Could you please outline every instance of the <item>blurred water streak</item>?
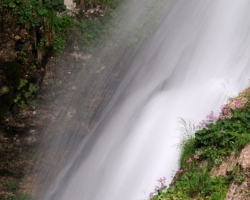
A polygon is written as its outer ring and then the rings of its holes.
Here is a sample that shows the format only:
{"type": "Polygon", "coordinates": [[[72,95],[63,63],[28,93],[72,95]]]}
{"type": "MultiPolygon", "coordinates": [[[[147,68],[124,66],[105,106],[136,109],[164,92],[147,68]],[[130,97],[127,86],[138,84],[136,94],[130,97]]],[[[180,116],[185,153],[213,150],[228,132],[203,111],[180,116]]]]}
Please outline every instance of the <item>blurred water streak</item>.
{"type": "MultiPolygon", "coordinates": [[[[218,114],[220,105],[226,102],[226,97],[235,95],[248,86],[250,72],[248,68],[250,55],[250,0],[211,0],[203,1],[191,0],[187,1],[177,0],[167,13],[165,19],[149,41],[144,44],[129,64],[129,70],[115,94],[103,112],[97,124],[78,146],[74,147],[74,141],[70,141],[74,151],[73,156],[58,176],[56,181],[46,193],[44,200],[137,200],[146,198],[153,189],[159,177],[166,176],[168,184],[171,180],[171,170],[179,168],[177,164],[179,151],[177,147],[180,137],[178,130],[179,118],[191,119],[196,123],[203,119],[212,110],[218,114]]],[[[79,127],[78,132],[82,131],[79,127]]]]}

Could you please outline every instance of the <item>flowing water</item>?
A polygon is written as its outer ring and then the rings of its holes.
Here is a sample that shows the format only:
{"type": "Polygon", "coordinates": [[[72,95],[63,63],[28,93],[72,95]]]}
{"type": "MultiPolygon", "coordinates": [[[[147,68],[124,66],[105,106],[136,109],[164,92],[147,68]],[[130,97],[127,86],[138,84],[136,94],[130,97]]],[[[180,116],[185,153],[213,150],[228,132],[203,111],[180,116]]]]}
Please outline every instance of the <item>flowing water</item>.
{"type": "Polygon", "coordinates": [[[160,26],[147,43],[143,46],[130,64],[129,70],[110,102],[103,112],[98,122],[86,138],[79,145],[68,163],[60,173],[55,181],[45,195],[44,200],[135,200],[147,199],[149,192],[153,191],[157,178],[166,176],[168,184],[171,180],[171,170],[178,168],[178,157],[179,153],[178,144],[180,140],[180,118],[193,120],[196,124],[203,119],[212,109],[217,115],[221,105],[226,102],[226,98],[236,94],[248,86],[250,74],[249,66],[250,62],[250,0],[208,0],[204,1],[196,0],[176,0],[169,10],[160,26]]]}

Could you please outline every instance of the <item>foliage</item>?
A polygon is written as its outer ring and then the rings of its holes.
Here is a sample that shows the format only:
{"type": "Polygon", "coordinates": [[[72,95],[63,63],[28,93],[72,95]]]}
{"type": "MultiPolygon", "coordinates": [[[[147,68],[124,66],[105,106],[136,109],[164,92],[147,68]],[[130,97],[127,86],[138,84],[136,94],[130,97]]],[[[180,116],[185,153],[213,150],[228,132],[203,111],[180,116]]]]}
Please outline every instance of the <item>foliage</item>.
{"type": "Polygon", "coordinates": [[[56,10],[56,11],[61,12],[65,10],[66,8],[66,6],[64,4],[64,0],[44,0],[44,4],[46,8],[56,10]]]}
{"type": "Polygon", "coordinates": [[[39,49],[43,49],[47,47],[52,45],[53,50],[57,53],[61,53],[65,46],[67,37],[71,30],[74,25],[74,21],[72,17],[68,16],[58,16],[55,12],[60,12],[66,9],[65,5],[63,0],[46,0],[42,1],[32,0],[3,0],[0,4],[0,9],[6,10],[6,12],[11,11],[13,16],[16,17],[17,22],[25,27],[25,28],[30,30],[35,33],[38,32],[37,36],[38,46],[39,49]]]}
{"type": "Polygon", "coordinates": [[[187,121],[183,119],[180,119],[181,126],[180,131],[182,134],[182,138],[181,138],[179,146],[181,150],[181,154],[179,162],[181,168],[185,165],[186,161],[189,157],[195,153],[196,148],[195,144],[196,140],[195,141],[194,134],[196,129],[194,123],[190,122],[192,121],[187,121]]]}
{"type": "Polygon", "coordinates": [[[106,16],[106,18],[100,19],[99,21],[89,20],[84,21],[80,23],[79,24],[80,30],[82,34],[80,38],[80,42],[83,49],[86,50],[91,46],[89,45],[94,45],[100,41],[98,38],[98,36],[100,36],[103,29],[105,29],[105,25],[106,26],[108,21],[106,16]]]}
{"type": "Polygon", "coordinates": [[[219,117],[215,117],[213,112],[206,116],[206,120],[201,121],[197,127],[197,129],[194,128],[193,124],[182,119],[182,126],[181,130],[184,136],[183,137],[180,146],[182,150],[180,161],[180,169],[174,173],[173,180],[168,188],[165,186],[157,187],[154,192],[150,193],[150,200],[164,200],[177,199],[181,200],[186,199],[202,199],[220,200],[224,199],[229,185],[232,181],[236,184],[242,184],[245,179],[245,175],[241,166],[237,165],[224,176],[216,177],[212,177],[210,173],[211,170],[214,165],[220,165],[226,156],[227,156],[234,150],[239,152],[250,140],[250,106],[249,101],[247,102],[232,100],[230,103],[221,107],[221,111],[219,117]]]}
{"type": "Polygon", "coordinates": [[[5,183],[4,186],[5,186],[10,190],[15,190],[19,188],[19,183],[16,181],[10,181],[12,182],[5,183]]]}
{"type": "Polygon", "coordinates": [[[16,98],[12,101],[18,105],[18,107],[22,109],[25,108],[26,105],[32,103],[34,98],[34,96],[38,88],[33,84],[28,82],[29,81],[25,79],[21,79],[20,84],[18,87],[16,98]]]}
{"type": "Polygon", "coordinates": [[[228,172],[227,174],[229,178],[229,179],[233,180],[236,184],[241,185],[245,179],[245,175],[244,175],[242,167],[240,165],[236,165],[233,169],[233,170],[228,172]]]}
{"type": "MultiPolygon", "coordinates": [[[[78,28],[81,48],[86,51],[92,50],[89,48],[98,45],[99,48],[103,43],[100,43],[100,41],[105,41],[109,38],[112,33],[112,41],[110,40],[113,47],[120,44],[118,48],[125,47],[130,47],[134,48],[136,44],[138,44],[144,40],[145,38],[149,36],[159,22],[163,12],[168,6],[167,2],[162,0],[156,2],[152,0],[146,1],[142,3],[144,5],[142,9],[144,12],[139,11],[134,8],[134,4],[138,2],[128,2],[124,3],[122,7],[116,8],[118,1],[111,0],[109,1],[103,1],[107,6],[101,6],[102,12],[106,14],[102,17],[97,17],[93,14],[83,18],[78,24],[78,28]],[[131,15],[135,15],[131,19],[125,18],[123,14],[119,15],[117,13],[126,13],[132,10],[131,15]],[[104,8],[108,6],[108,9],[104,8]]],[[[79,1],[89,7],[97,5],[101,0],[94,2],[89,0],[90,4],[86,1],[79,1]]],[[[107,47],[103,48],[107,48],[107,52],[111,50],[107,47]]]]}
{"type": "Polygon", "coordinates": [[[34,200],[34,199],[31,195],[27,194],[21,194],[17,195],[12,192],[8,192],[6,195],[6,200],[34,200]]]}
{"type": "Polygon", "coordinates": [[[119,0],[78,0],[74,1],[81,5],[85,10],[89,8],[93,8],[99,6],[101,6],[102,9],[109,8],[115,8],[118,4],[121,1],[119,0]]]}
{"type": "Polygon", "coordinates": [[[195,133],[196,143],[196,147],[202,149],[209,148],[210,150],[203,153],[201,157],[207,158],[211,157],[215,159],[218,156],[224,156],[230,153],[233,149],[240,150],[250,141],[250,133],[249,135],[250,127],[250,108],[237,108],[239,109],[230,110],[230,119],[226,118],[220,118],[214,123],[210,123],[208,124],[200,130],[195,133]],[[216,155],[210,155],[214,153],[216,155]]]}
{"type": "Polygon", "coordinates": [[[156,188],[155,193],[151,193],[150,196],[151,196],[150,200],[158,200],[163,199],[161,200],[176,199],[193,199],[191,198],[205,199],[220,200],[224,199],[227,190],[228,184],[227,177],[210,177],[209,172],[199,167],[198,162],[199,157],[195,154],[193,157],[188,159],[186,162],[187,163],[186,167],[182,169],[177,171],[174,178],[174,182],[170,186],[169,188],[161,187],[160,189],[156,188]]]}

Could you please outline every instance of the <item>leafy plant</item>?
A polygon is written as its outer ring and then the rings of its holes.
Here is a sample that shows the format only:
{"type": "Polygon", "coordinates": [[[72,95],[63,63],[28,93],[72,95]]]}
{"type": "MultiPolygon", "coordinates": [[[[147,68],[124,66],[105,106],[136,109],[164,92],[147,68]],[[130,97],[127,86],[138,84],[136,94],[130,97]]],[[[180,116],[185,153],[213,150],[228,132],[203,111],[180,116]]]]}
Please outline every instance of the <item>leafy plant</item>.
{"type": "Polygon", "coordinates": [[[0,92],[0,96],[5,94],[9,93],[9,91],[8,87],[3,87],[0,92]]]}
{"type": "Polygon", "coordinates": [[[15,194],[12,192],[8,192],[6,195],[6,199],[9,200],[34,200],[34,199],[31,195],[27,194],[15,194]]]}
{"type": "MultiPolygon", "coordinates": [[[[203,128],[199,130],[195,133],[196,143],[197,148],[212,148],[216,149],[216,154],[224,156],[232,151],[232,149],[241,150],[250,140],[250,133],[249,135],[250,127],[250,109],[242,108],[240,108],[228,111],[228,108],[226,114],[231,117],[224,117],[223,115],[215,122],[205,124],[203,128]]],[[[210,157],[215,158],[214,156],[203,154],[204,157],[210,157]]],[[[235,104],[239,107],[244,105],[235,104]]],[[[210,151],[206,153],[212,153],[210,151]]],[[[224,109],[225,112],[225,108],[224,109]]]]}
{"type": "MultiPolygon", "coordinates": [[[[26,29],[30,30],[34,33],[36,32],[40,32],[40,34],[36,35],[37,37],[39,52],[44,49],[52,45],[53,49],[58,53],[63,51],[66,41],[67,37],[71,30],[74,25],[74,21],[72,17],[68,16],[58,16],[55,12],[60,12],[66,9],[65,5],[63,0],[46,0],[42,1],[32,0],[27,1],[27,0],[22,1],[20,0],[4,0],[0,2],[0,8],[8,10],[6,12],[10,10],[15,18],[19,24],[24,25],[26,29]]],[[[23,54],[18,56],[20,56],[24,63],[27,61],[22,59],[26,58],[23,54]]]]}
{"type": "Polygon", "coordinates": [[[5,186],[10,190],[15,190],[19,188],[19,183],[16,181],[11,181],[9,182],[4,184],[4,186],[5,186]]]}

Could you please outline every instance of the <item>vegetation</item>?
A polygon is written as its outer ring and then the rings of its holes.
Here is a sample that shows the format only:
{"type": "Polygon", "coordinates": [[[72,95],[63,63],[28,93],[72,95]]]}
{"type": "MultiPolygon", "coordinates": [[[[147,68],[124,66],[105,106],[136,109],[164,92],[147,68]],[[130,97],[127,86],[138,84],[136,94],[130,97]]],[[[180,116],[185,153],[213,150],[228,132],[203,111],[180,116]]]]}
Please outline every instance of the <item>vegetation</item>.
{"type": "MultiPolygon", "coordinates": [[[[1,171],[7,171],[5,179],[1,179],[0,188],[0,199],[7,200],[30,200],[34,198],[30,195],[22,192],[23,188],[19,185],[23,183],[23,179],[32,163],[32,158],[27,158],[27,152],[34,147],[26,141],[27,135],[33,134],[27,130],[33,126],[31,118],[26,116],[36,112],[37,106],[36,98],[44,73],[44,69],[47,61],[47,57],[56,56],[64,51],[66,47],[70,45],[72,41],[82,40],[80,48],[84,49],[84,47],[93,43],[99,35],[103,33],[101,30],[112,17],[107,13],[115,8],[117,1],[91,1],[96,3],[95,4],[90,1],[84,1],[84,11],[80,14],[67,11],[65,6],[62,0],[0,0],[0,35],[1,45],[0,50],[5,49],[5,45],[9,48],[3,53],[8,52],[10,56],[4,57],[1,50],[0,63],[0,122],[1,128],[7,129],[6,133],[1,131],[0,137],[1,163],[1,171]],[[104,17],[99,15],[95,18],[87,18],[88,9],[93,9],[99,5],[99,10],[104,10],[102,14],[107,14],[106,21],[102,21],[104,17]],[[88,28],[83,28],[83,23],[88,23],[88,28]],[[77,29],[76,34],[72,34],[73,29],[77,29]],[[23,136],[19,140],[19,134],[23,136]],[[18,149],[24,149],[25,153],[18,149]]],[[[54,79],[50,79],[50,84],[54,83],[54,79]]]]}
{"type": "MultiPolygon", "coordinates": [[[[157,2],[153,1],[144,5],[147,9],[146,18],[142,17],[140,19],[134,20],[135,24],[127,23],[119,23],[123,21],[123,16],[118,16],[118,12],[116,8],[120,0],[79,0],[75,1],[80,11],[73,12],[65,10],[65,6],[62,0],[0,0],[0,38],[3,44],[11,44],[11,48],[6,50],[12,55],[6,58],[0,57],[0,118],[1,126],[6,128],[7,132],[15,134],[6,134],[9,140],[0,141],[0,149],[4,150],[2,153],[7,155],[9,151],[14,152],[13,145],[7,147],[6,143],[17,143],[21,146],[25,146],[25,141],[19,142],[17,134],[24,130],[29,128],[27,124],[31,117],[26,117],[27,113],[32,114],[36,113],[35,109],[37,104],[36,99],[40,84],[44,74],[44,70],[48,57],[60,54],[64,51],[67,46],[71,48],[77,46],[85,52],[91,50],[92,45],[102,49],[101,42],[108,38],[111,32],[117,36],[111,43],[111,48],[118,47],[120,43],[125,47],[132,47],[147,36],[143,33],[152,30],[156,23],[155,22],[161,14],[156,11],[167,5],[162,1],[157,2]],[[114,32],[114,27],[119,27],[115,33],[114,32]],[[115,23],[113,19],[118,19],[115,23]]],[[[15,200],[25,200],[32,199],[31,195],[21,193],[22,187],[19,188],[19,183],[24,175],[17,170],[15,170],[17,174],[8,176],[8,180],[0,185],[3,189],[0,199],[15,200]]],[[[6,162],[7,169],[10,162],[18,159],[11,156],[10,161],[2,158],[1,162],[6,162]]],[[[55,82],[53,78],[49,78],[48,83],[53,86],[55,82]]],[[[124,12],[128,11],[129,4],[123,7],[124,12]]],[[[104,49],[105,53],[111,54],[110,49],[104,49]]],[[[25,160],[22,154],[20,160],[25,160]]],[[[11,165],[17,166],[16,162],[11,165]]],[[[21,137],[25,138],[23,132],[21,137]]]]}
{"type": "Polygon", "coordinates": [[[43,51],[46,47],[52,46],[55,53],[61,53],[65,45],[67,37],[74,25],[74,21],[72,17],[68,16],[58,16],[56,12],[63,12],[66,8],[62,0],[52,0],[54,1],[47,0],[43,1],[31,0],[3,0],[0,4],[0,9],[3,9],[3,13],[7,14],[7,19],[11,16],[15,18],[18,24],[22,25],[25,28],[34,34],[35,34],[35,39],[38,46],[38,50],[39,52],[43,51]]]}
{"type": "Polygon", "coordinates": [[[221,107],[221,111],[219,117],[214,116],[212,111],[196,128],[192,123],[182,120],[184,138],[181,143],[182,152],[181,153],[180,164],[180,169],[173,172],[173,180],[168,188],[165,184],[165,177],[158,180],[159,185],[156,187],[154,192],[150,193],[150,200],[167,200],[176,199],[180,200],[189,199],[197,199],[201,200],[205,199],[218,200],[223,200],[227,194],[228,188],[231,183],[241,185],[246,177],[241,166],[237,164],[233,167],[233,169],[227,172],[225,176],[217,176],[211,173],[212,168],[221,164],[223,160],[229,156],[234,152],[236,156],[250,140],[250,95],[248,93],[248,97],[242,100],[232,99],[228,104],[221,107]]]}
{"type": "Polygon", "coordinates": [[[16,194],[12,192],[8,192],[6,195],[6,200],[34,200],[34,199],[31,195],[27,194],[22,194],[16,195],[16,194]]]}
{"type": "MultiPolygon", "coordinates": [[[[15,108],[15,110],[22,109],[31,104],[36,104],[35,97],[39,86],[35,79],[27,77],[27,72],[32,78],[32,74],[37,74],[40,66],[46,64],[46,57],[56,54],[61,54],[68,44],[72,44],[84,52],[90,52],[92,47],[98,46],[98,48],[102,48],[102,41],[106,41],[111,33],[115,36],[112,42],[113,47],[119,44],[125,47],[133,46],[147,37],[145,33],[150,32],[157,23],[156,22],[160,19],[161,13],[168,5],[163,1],[156,2],[150,1],[145,3],[147,14],[139,18],[132,23],[124,24],[123,16],[118,16],[116,8],[120,0],[75,0],[80,11],[68,12],[62,0],[45,0],[41,1],[33,0],[2,0],[0,3],[1,16],[0,17],[0,29],[4,30],[13,24],[18,24],[18,29],[22,30],[24,34],[28,34],[33,41],[32,50],[28,50],[21,47],[20,51],[14,51],[13,61],[7,63],[0,61],[0,68],[7,76],[7,84],[3,85],[4,90],[0,93],[0,99],[5,105],[1,105],[0,114],[0,118],[4,119],[9,110],[15,108]],[[28,59],[36,53],[36,60],[28,59]],[[114,27],[118,27],[114,33],[114,27]]],[[[123,6],[120,11],[125,12],[134,5],[130,3],[123,6]]],[[[15,44],[30,44],[19,39],[17,34],[15,44]]],[[[105,54],[110,54],[110,49],[105,49],[105,54]]]]}
{"type": "MultiPolygon", "coordinates": [[[[11,25],[22,31],[19,34],[29,35],[29,40],[33,40],[32,43],[26,41],[22,35],[16,37],[15,45],[11,51],[13,51],[11,60],[7,62],[0,59],[0,68],[4,73],[7,79],[3,81],[2,76],[2,86],[0,83],[0,106],[0,120],[4,119],[9,110],[15,108],[15,110],[23,109],[28,105],[32,105],[36,104],[36,93],[39,88],[37,81],[41,77],[34,77],[33,74],[37,74],[40,66],[46,63],[46,57],[55,54],[61,54],[67,46],[67,42],[71,34],[73,29],[77,29],[80,34],[74,34],[75,40],[80,40],[81,48],[86,50],[95,41],[102,32],[101,30],[105,27],[108,21],[111,17],[109,15],[102,20],[104,13],[102,13],[102,16],[97,16],[98,20],[86,17],[85,14],[70,13],[66,12],[66,8],[62,0],[46,0],[42,1],[32,0],[2,0],[0,3],[1,16],[0,17],[0,30],[9,30],[11,25]],[[28,50],[21,47],[20,51],[16,49],[19,44],[32,46],[32,50],[28,50]],[[37,55],[36,60],[32,57],[34,53],[37,55]]],[[[107,12],[115,7],[119,1],[116,0],[106,0],[102,1],[78,1],[86,10],[94,7],[100,5],[105,8],[107,12]]]]}
{"type": "Polygon", "coordinates": [[[82,8],[86,10],[88,8],[94,8],[98,6],[100,6],[104,9],[107,10],[109,8],[115,8],[118,4],[121,1],[119,0],[76,0],[77,3],[81,5],[82,8]]]}

